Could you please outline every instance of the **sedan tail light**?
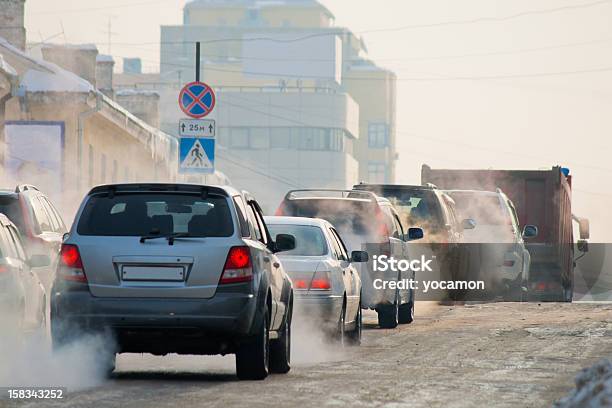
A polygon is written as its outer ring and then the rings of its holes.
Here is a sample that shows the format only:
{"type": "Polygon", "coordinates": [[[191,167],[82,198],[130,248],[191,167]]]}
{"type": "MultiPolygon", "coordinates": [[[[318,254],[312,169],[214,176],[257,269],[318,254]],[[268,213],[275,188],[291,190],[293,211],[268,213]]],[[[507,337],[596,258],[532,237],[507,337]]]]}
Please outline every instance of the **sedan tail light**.
{"type": "Polygon", "coordinates": [[[85,274],[79,250],[76,245],[68,244],[62,244],[60,254],[60,261],[58,269],[58,274],[63,280],[83,283],[87,283],[87,278],[85,274]]]}
{"type": "Polygon", "coordinates": [[[245,246],[237,246],[231,248],[228,254],[222,275],[219,284],[225,284],[247,282],[253,280],[253,273],[251,256],[249,247],[245,246]]]}
{"type": "Polygon", "coordinates": [[[331,282],[330,275],[329,271],[317,271],[314,276],[310,284],[310,290],[329,290],[331,287],[331,282]]]}

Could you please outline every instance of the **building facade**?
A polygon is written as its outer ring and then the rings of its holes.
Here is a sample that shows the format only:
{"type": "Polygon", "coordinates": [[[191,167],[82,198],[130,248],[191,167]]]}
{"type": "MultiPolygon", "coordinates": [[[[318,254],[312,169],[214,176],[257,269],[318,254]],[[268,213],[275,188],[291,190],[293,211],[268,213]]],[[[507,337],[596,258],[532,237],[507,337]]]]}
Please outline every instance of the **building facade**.
{"type": "Polygon", "coordinates": [[[334,26],[334,15],[315,0],[285,0],[272,2],[259,0],[194,0],[185,5],[183,25],[162,27],[159,84],[122,81],[122,87],[154,89],[160,94],[161,127],[166,133],[178,134],[178,120],[185,115],[177,107],[177,93],[182,85],[195,79],[195,42],[201,42],[201,79],[214,87],[217,95],[218,156],[217,165],[237,186],[267,195],[271,192],[270,209],[282,198],[282,192],[294,188],[346,188],[359,181],[393,182],[395,178],[395,75],[367,60],[364,42],[348,29],[334,26]]]}

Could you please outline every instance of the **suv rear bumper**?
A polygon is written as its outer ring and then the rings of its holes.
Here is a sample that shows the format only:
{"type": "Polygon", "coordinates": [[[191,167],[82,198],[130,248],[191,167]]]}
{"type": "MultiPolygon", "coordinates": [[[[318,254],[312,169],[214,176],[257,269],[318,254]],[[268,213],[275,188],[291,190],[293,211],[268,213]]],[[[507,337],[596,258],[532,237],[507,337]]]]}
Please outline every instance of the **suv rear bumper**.
{"type": "Polygon", "coordinates": [[[51,300],[51,328],[54,345],[60,345],[84,334],[93,333],[110,333],[115,339],[120,352],[149,352],[159,354],[164,354],[173,352],[191,354],[213,354],[233,351],[240,341],[250,336],[255,323],[260,317],[256,311],[264,309],[258,306],[258,297],[252,294],[218,291],[213,298],[205,299],[95,298],[87,291],[70,291],[55,295],[51,300]]]}

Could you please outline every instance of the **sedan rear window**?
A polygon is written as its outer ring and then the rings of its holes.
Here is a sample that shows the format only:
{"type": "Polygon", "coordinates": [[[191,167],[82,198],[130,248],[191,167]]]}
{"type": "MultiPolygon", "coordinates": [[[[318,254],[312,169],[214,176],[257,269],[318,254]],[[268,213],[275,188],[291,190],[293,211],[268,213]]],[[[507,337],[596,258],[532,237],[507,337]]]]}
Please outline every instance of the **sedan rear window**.
{"type": "Polygon", "coordinates": [[[233,235],[234,229],[231,211],[226,197],[211,195],[204,199],[199,195],[168,193],[127,193],[118,194],[111,198],[107,196],[93,196],[88,201],[78,223],[77,232],[81,235],[126,236],[164,235],[182,233],[197,237],[228,237],[233,235]]]}
{"type": "Polygon", "coordinates": [[[315,226],[297,225],[269,224],[268,222],[267,227],[274,240],[278,234],[287,234],[295,236],[296,245],[295,249],[283,252],[282,255],[307,256],[322,256],[327,254],[328,250],[327,244],[324,236],[320,228],[315,226]]]}

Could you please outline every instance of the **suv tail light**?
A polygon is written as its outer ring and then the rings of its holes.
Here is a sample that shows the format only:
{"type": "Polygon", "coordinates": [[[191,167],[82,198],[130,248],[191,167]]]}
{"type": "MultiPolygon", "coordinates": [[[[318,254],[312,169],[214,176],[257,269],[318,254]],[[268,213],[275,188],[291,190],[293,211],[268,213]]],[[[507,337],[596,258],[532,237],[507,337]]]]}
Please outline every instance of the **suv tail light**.
{"type": "Polygon", "coordinates": [[[249,247],[245,246],[238,246],[230,248],[222,275],[220,280],[220,284],[225,284],[245,282],[251,281],[253,278],[252,262],[249,247]]]}
{"type": "Polygon", "coordinates": [[[64,280],[85,283],[87,283],[87,278],[85,274],[79,250],[76,245],[68,244],[62,244],[60,254],[60,262],[58,270],[60,277],[64,280]]]}
{"type": "Polygon", "coordinates": [[[314,276],[310,284],[310,290],[329,290],[331,287],[330,273],[327,271],[317,271],[314,276]]]}
{"type": "Polygon", "coordinates": [[[277,209],[274,214],[276,216],[281,216],[285,215],[285,206],[282,202],[281,204],[277,209]]]}
{"type": "Polygon", "coordinates": [[[390,233],[388,227],[386,223],[385,216],[383,212],[379,206],[376,206],[375,217],[376,229],[376,233],[384,242],[389,241],[389,237],[390,233]]]}

